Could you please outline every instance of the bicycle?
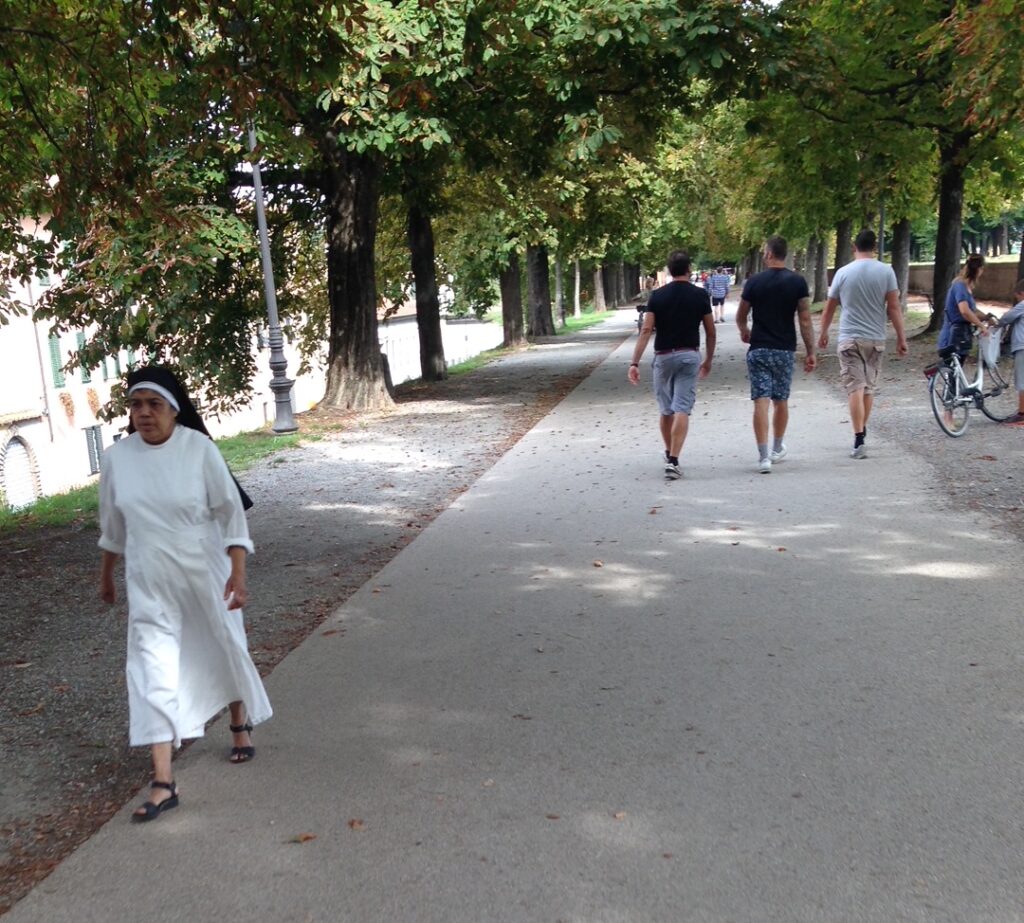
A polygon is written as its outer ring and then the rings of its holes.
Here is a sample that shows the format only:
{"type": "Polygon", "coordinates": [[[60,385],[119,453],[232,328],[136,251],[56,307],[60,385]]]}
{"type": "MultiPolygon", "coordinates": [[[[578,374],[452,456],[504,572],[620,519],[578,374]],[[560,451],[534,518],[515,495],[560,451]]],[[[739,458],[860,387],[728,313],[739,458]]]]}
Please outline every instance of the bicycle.
{"type": "MultiPolygon", "coordinates": [[[[1017,393],[1013,384],[1013,357],[1000,350],[995,359],[982,357],[984,350],[979,347],[977,375],[973,381],[968,381],[958,353],[954,350],[940,362],[924,370],[925,375],[929,380],[930,403],[938,425],[949,436],[956,438],[965,434],[969,423],[971,406],[975,407],[994,422],[1003,422],[1017,414],[1017,393]]],[[[993,327],[990,336],[1000,336],[1000,329],[993,327]]],[[[973,332],[972,337],[979,337],[979,333],[973,332]]]]}

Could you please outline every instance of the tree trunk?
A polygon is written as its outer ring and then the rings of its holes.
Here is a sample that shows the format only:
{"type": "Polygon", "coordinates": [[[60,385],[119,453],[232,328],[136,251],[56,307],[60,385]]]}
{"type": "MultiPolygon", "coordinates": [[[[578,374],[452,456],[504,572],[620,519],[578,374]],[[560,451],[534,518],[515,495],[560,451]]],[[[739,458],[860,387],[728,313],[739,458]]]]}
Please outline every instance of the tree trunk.
{"type": "Polygon", "coordinates": [[[640,272],[638,264],[629,263],[625,263],[625,281],[626,285],[625,289],[626,301],[629,302],[639,296],[641,290],[640,281],[640,272]]]}
{"type": "Polygon", "coordinates": [[[445,359],[436,274],[435,254],[431,218],[415,204],[410,204],[408,212],[408,237],[415,288],[416,312],[419,340],[421,376],[424,381],[439,381],[447,378],[447,368],[445,359]]]}
{"type": "Polygon", "coordinates": [[[616,275],[617,295],[616,302],[617,306],[621,306],[629,302],[626,283],[626,269],[625,262],[620,260],[616,264],[616,275]]]}
{"type": "Polygon", "coordinates": [[[824,237],[818,239],[817,246],[816,272],[814,282],[814,302],[822,302],[827,299],[828,287],[828,262],[827,258],[828,252],[827,242],[824,237]]]}
{"type": "Polygon", "coordinates": [[[348,410],[373,410],[389,406],[393,403],[387,391],[378,334],[374,251],[379,199],[379,163],[373,156],[349,152],[334,144],[327,149],[325,187],[327,212],[326,229],[327,278],[330,318],[327,381],[323,405],[333,408],[348,410]]]}
{"type": "Polygon", "coordinates": [[[574,317],[578,318],[582,315],[581,294],[581,270],[579,257],[574,260],[574,317]]]}
{"type": "Polygon", "coordinates": [[[617,293],[614,274],[614,267],[610,265],[604,265],[601,267],[602,283],[602,290],[604,298],[605,309],[612,309],[617,307],[617,293]]]}
{"type": "Polygon", "coordinates": [[[561,257],[556,254],[555,261],[555,310],[558,326],[564,329],[566,322],[565,300],[564,285],[564,277],[561,257]]]}
{"type": "Polygon", "coordinates": [[[528,245],[526,253],[528,305],[528,322],[527,333],[529,337],[553,336],[555,331],[552,313],[547,247],[543,245],[528,245]]]}
{"type": "Polygon", "coordinates": [[[604,289],[604,279],[603,266],[597,265],[594,271],[594,308],[595,312],[602,312],[607,310],[604,289]]]}
{"type": "Polygon", "coordinates": [[[509,258],[509,264],[500,271],[500,287],[504,336],[503,347],[516,347],[522,345],[525,341],[520,265],[518,255],[514,251],[509,258]]]}
{"type": "Polygon", "coordinates": [[[811,294],[812,303],[817,299],[813,298],[815,286],[815,280],[817,272],[818,246],[818,238],[815,236],[811,236],[808,241],[805,254],[803,274],[808,285],[808,289],[811,294]]]}
{"type": "Polygon", "coordinates": [[[1021,246],[1019,252],[1018,269],[1017,276],[1018,280],[1024,279],[1024,236],[1022,236],[1021,246]]]}
{"type": "Polygon", "coordinates": [[[933,306],[932,315],[926,330],[930,332],[938,331],[942,325],[946,293],[958,270],[961,241],[964,183],[964,167],[962,155],[968,143],[968,138],[962,134],[940,140],[940,172],[938,225],[936,236],[935,258],[933,280],[933,306]]]}
{"type": "Polygon", "coordinates": [[[834,266],[836,270],[848,263],[852,260],[852,219],[846,218],[839,222],[836,227],[836,250],[834,266]]]}
{"type": "Polygon", "coordinates": [[[892,265],[895,273],[900,293],[900,301],[902,308],[906,313],[910,265],[911,224],[909,219],[903,218],[894,225],[891,246],[892,265]]]}

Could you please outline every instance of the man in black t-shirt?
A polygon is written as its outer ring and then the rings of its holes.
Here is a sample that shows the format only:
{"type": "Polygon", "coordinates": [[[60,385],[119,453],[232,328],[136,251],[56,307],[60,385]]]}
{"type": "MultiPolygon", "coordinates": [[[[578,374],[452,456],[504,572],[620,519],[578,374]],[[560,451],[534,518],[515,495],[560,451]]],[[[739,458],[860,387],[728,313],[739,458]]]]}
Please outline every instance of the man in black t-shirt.
{"type": "Polygon", "coordinates": [[[653,376],[654,391],[659,407],[659,426],[665,448],[665,477],[672,479],[680,478],[679,457],[688,432],[689,417],[695,402],[697,379],[709,375],[716,342],[716,335],[708,293],[690,282],[690,259],[686,251],[677,250],[669,255],[668,268],[672,280],[651,293],[628,373],[629,382],[639,384],[639,361],[653,332],[655,334],[653,376]],[[700,357],[700,330],[703,325],[705,333],[706,355],[702,363],[700,357]]]}
{"type": "Polygon", "coordinates": [[[777,235],[765,242],[763,254],[766,270],[749,278],[744,286],[736,319],[742,341],[749,344],[747,363],[753,404],[753,427],[759,454],[758,471],[769,474],[773,464],[781,461],[788,453],[783,441],[788,421],[788,404],[796,346],[794,316],[798,319],[801,335],[806,351],[804,370],[811,373],[816,366],[813,323],[810,314],[810,300],[808,286],[803,276],[786,268],[787,241],[777,235]],[[774,441],[769,451],[769,404],[772,404],[771,425],[774,441]],[[748,328],[747,319],[752,310],[753,329],[748,328]]]}

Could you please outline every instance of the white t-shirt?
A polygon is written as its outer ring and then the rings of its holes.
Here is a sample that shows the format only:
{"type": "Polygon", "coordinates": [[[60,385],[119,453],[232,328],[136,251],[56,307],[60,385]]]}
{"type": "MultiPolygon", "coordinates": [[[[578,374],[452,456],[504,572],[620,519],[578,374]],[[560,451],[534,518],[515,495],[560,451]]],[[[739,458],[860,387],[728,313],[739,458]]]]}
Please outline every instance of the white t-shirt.
{"type": "Polygon", "coordinates": [[[856,259],[837,270],[828,294],[830,298],[838,299],[842,308],[839,327],[839,340],[864,339],[885,340],[887,315],[886,306],[886,294],[891,291],[898,291],[896,276],[891,266],[876,259],[856,259]]]}

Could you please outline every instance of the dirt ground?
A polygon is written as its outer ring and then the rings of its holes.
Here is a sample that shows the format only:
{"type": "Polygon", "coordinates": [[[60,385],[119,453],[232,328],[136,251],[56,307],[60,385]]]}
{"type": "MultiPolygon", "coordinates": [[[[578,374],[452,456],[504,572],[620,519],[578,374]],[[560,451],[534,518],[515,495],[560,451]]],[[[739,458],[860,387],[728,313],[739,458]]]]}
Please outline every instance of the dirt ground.
{"type": "MultiPolygon", "coordinates": [[[[444,383],[403,385],[395,409],[386,413],[336,418],[304,417],[303,427],[340,422],[342,429],[261,463],[240,478],[256,502],[249,523],[258,550],[250,565],[251,604],[246,610],[251,652],[265,675],[330,613],[410,541],[621,342],[623,333],[594,329],[544,342],[444,383]]],[[[0,646],[0,838],[0,914],[132,796],[148,779],[148,755],[126,747],[127,710],[123,684],[125,607],[106,607],[96,598],[97,533],[93,522],[67,529],[26,531],[0,536],[0,579],[5,588],[0,646]]],[[[1024,428],[996,425],[974,411],[968,433],[958,440],[942,435],[931,414],[923,368],[933,362],[935,337],[912,338],[910,356],[898,361],[890,349],[883,371],[883,386],[869,428],[869,443],[885,440],[924,458],[934,468],[934,488],[973,508],[991,513],[1012,534],[1024,539],[1020,511],[1024,504],[1024,428]]],[[[835,352],[823,356],[818,374],[839,391],[835,352]]],[[[223,721],[210,731],[229,740],[223,721]]]]}

